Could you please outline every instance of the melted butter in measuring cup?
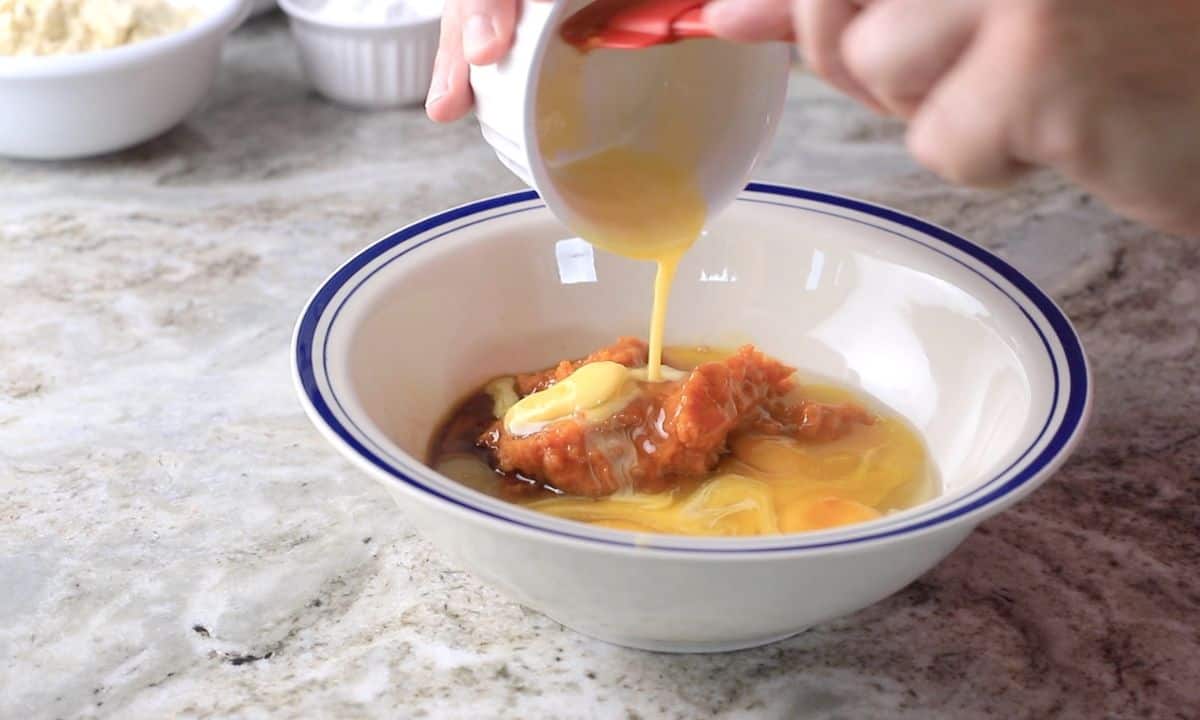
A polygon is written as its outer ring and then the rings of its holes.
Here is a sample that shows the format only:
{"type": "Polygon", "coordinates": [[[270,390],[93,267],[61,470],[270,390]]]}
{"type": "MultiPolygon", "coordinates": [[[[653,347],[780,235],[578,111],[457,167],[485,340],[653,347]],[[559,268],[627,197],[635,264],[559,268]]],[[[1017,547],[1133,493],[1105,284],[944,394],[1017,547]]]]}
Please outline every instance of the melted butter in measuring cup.
{"type": "Polygon", "coordinates": [[[696,240],[706,222],[707,206],[695,175],[699,146],[683,113],[669,103],[657,103],[645,119],[642,136],[655,150],[633,145],[612,146],[592,151],[586,147],[585,117],[582,94],[584,54],[571,50],[548,64],[538,92],[539,147],[552,166],[551,174],[557,191],[576,216],[576,231],[591,244],[629,258],[655,261],[657,268],[649,337],[648,380],[662,380],[662,353],[668,297],[680,259],[696,240]]]}

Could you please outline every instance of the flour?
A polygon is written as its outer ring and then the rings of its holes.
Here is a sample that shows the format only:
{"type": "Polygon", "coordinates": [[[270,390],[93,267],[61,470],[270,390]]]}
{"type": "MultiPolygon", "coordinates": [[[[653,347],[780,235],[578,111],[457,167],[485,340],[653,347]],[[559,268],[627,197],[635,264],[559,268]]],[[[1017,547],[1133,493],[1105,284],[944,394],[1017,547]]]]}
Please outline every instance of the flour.
{"type": "Polygon", "coordinates": [[[114,48],[182,30],[200,17],[198,11],[161,0],[0,0],[0,55],[62,55],[114,48]]]}

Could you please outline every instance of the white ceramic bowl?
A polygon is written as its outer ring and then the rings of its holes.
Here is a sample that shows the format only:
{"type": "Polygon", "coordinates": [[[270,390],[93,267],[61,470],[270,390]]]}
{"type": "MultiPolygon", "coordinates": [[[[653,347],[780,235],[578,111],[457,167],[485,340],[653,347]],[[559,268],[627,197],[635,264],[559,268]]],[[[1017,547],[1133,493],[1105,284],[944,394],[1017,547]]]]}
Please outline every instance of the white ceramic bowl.
{"type": "Polygon", "coordinates": [[[762,644],[867,606],[902,588],[944,558],[982,521],[1008,507],[1043,482],[1069,455],[1084,428],[1090,405],[1089,371],[1080,343],[1067,319],[1047,296],[1004,261],[950,232],[897,212],[858,201],[785,187],[752,185],[718,218],[683,262],[670,304],[669,342],[722,344],[748,338],[785,362],[864,389],[903,414],[923,432],[943,482],[945,494],[923,505],[861,525],[804,534],[737,539],[638,535],[558,520],[487,497],[436,474],[422,463],[433,427],[462,395],[492,375],[545,366],[560,358],[578,356],[620,334],[645,334],[653,268],[564,241],[565,232],[532,191],[503,196],[451,210],[397,231],[353,257],[324,283],[304,310],[295,334],[295,372],[302,403],[316,426],[335,447],[389,489],[412,523],[457,563],[518,600],[585,634],[623,645],[666,651],[717,651],[762,644]]]}
{"type": "Polygon", "coordinates": [[[441,4],[435,0],[412,0],[416,12],[412,17],[387,21],[358,20],[324,16],[319,10],[324,5],[339,0],[279,0],[279,5],[289,17],[289,22],[304,72],[315,89],[330,100],[347,105],[367,109],[378,109],[422,103],[428,91],[438,44],[441,4]]]}
{"type": "Polygon", "coordinates": [[[243,21],[251,8],[246,0],[180,0],[180,4],[199,8],[204,17],[182,31],[117,48],[70,55],[35,57],[0,57],[0,155],[31,159],[61,159],[91,156],[120,150],[152,138],[175,126],[200,103],[213,83],[225,37],[243,21]]]}
{"type": "MultiPolygon", "coordinates": [[[[759,159],[772,140],[785,104],[790,66],[789,43],[735,43],[708,39],[687,41],[643,50],[587,53],[581,73],[583,113],[587,119],[582,142],[592,152],[618,145],[655,146],[657,125],[640,121],[653,115],[661,104],[669,103],[689,121],[677,131],[695,136],[703,150],[697,158],[696,178],[712,218],[737,197],[759,159]],[[703,73],[703,92],[690,83],[669,82],[679,78],[680,58],[691,73],[703,73]]],[[[538,147],[538,89],[546,70],[578,52],[563,41],[559,31],[564,21],[593,0],[563,0],[556,2],[522,0],[512,48],[501,62],[471,68],[470,79],[482,134],[503,164],[542,195],[556,215],[570,227],[579,227],[578,219],[557,190],[552,169],[538,147]]]]}

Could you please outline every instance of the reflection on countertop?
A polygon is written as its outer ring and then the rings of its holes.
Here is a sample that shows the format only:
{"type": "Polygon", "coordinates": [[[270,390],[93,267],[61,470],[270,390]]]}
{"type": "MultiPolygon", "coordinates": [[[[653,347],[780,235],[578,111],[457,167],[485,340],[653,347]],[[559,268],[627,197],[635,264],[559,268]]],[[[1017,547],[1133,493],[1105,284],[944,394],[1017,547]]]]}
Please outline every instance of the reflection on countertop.
{"type": "Polygon", "coordinates": [[[724,656],[663,656],[617,649],[580,637],[508,601],[447,564],[411,531],[384,491],[329,450],[299,410],[289,377],[288,342],[295,315],[317,283],[349,254],[389,229],[434,211],[520,186],[489,153],[472,122],[435,127],[416,109],[379,114],[346,111],[321,101],[305,90],[282,19],[274,15],[252,21],[232,38],[218,88],[200,112],[168,135],[115,157],[63,164],[0,162],[0,630],[0,717],[292,716],[989,718],[1038,717],[1183,717],[1200,703],[1200,502],[1197,358],[1200,246],[1124,223],[1055,178],[1041,174],[1002,194],[949,189],[913,165],[903,151],[901,128],[860,111],[807,78],[797,77],[776,149],[757,175],[763,179],[858,195],[928,217],[998,250],[1049,288],[1077,322],[1097,373],[1096,415],[1084,446],[1059,475],[1019,507],[986,524],[940,567],[884,603],[773,646],[724,656]]]}

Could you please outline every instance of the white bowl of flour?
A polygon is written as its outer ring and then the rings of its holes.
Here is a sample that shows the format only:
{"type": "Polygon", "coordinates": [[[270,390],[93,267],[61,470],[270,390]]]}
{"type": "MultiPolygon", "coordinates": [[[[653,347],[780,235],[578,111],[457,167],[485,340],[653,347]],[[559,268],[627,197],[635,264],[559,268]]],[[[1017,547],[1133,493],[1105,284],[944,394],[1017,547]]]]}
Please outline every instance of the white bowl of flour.
{"type": "Polygon", "coordinates": [[[120,150],[157,136],[179,123],[206,95],[216,74],[225,37],[243,21],[251,8],[248,0],[169,0],[171,5],[97,0],[69,0],[53,3],[0,0],[0,9],[15,9],[8,19],[21,30],[8,36],[7,52],[0,57],[0,155],[31,159],[62,159],[92,156],[120,150]],[[52,4],[71,11],[66,15],[46,9],[52,4]]]}

